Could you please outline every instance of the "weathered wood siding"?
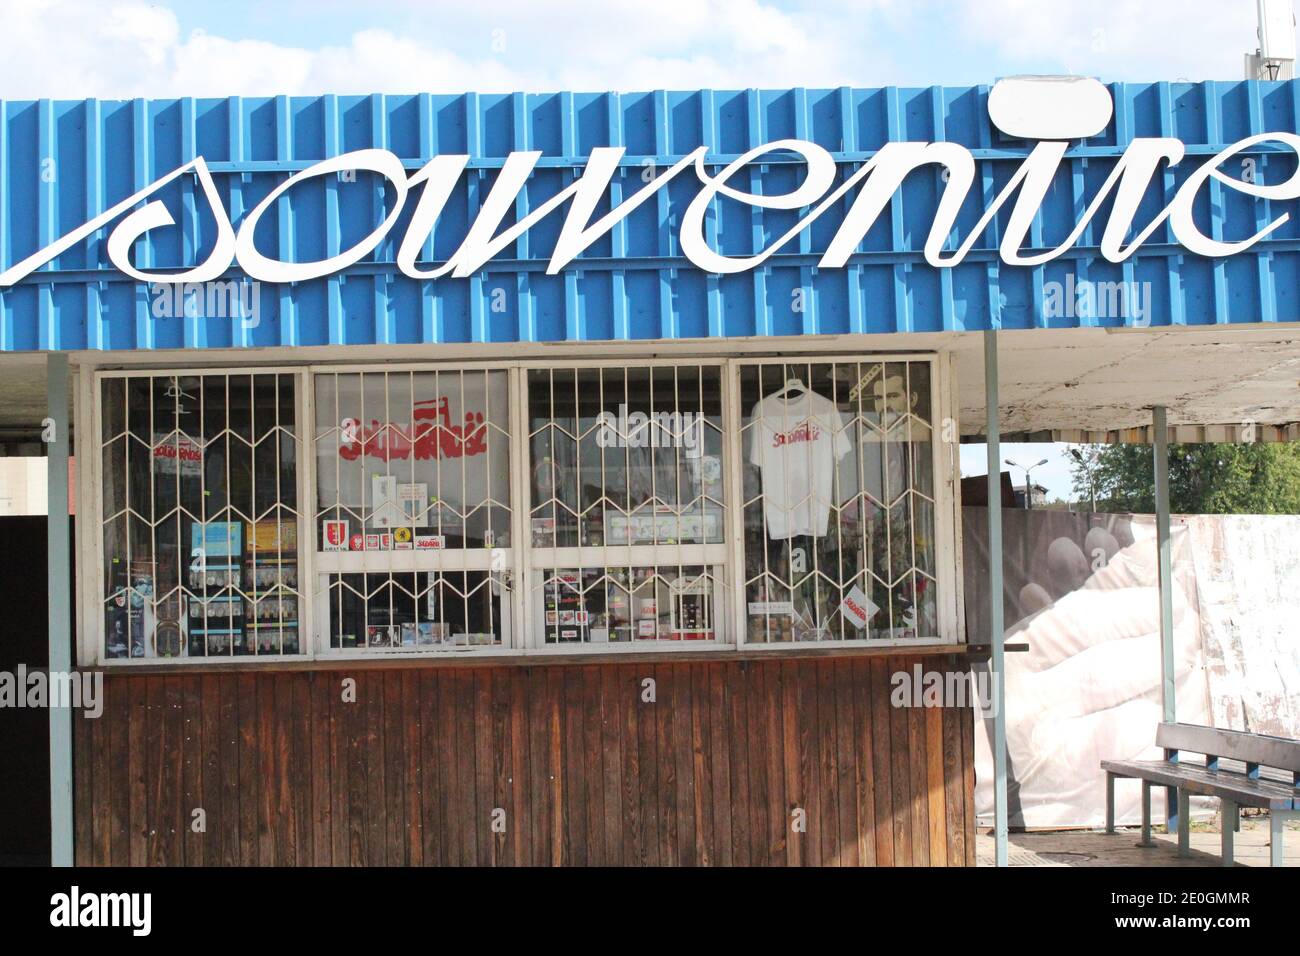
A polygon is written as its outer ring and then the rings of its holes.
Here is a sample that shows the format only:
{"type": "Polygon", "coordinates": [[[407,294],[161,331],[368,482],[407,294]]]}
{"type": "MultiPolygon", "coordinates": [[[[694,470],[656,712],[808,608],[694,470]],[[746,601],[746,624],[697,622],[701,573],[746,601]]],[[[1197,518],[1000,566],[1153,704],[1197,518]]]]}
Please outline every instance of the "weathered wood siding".
{"type": "Polygon", "coordinates": [[[916,661],[902,658],[341,670],[106,676],[103,717],[75,719],[76,857],[80,864],[288,865],[698,865],[974,865],[972,728],[969,710],[895,709],[889,705],[889,674],[916,661]],[[356,681],[356,703],[343,702],[343,679],[356,681]],[[655,702],[643,702],[643,679],[655,679],[655,702]],[[805,811],[806,832],[792,828],[795,808],[805,811]],[[207,831],[195,833],[191,823],[202,808],[207,831]]]}

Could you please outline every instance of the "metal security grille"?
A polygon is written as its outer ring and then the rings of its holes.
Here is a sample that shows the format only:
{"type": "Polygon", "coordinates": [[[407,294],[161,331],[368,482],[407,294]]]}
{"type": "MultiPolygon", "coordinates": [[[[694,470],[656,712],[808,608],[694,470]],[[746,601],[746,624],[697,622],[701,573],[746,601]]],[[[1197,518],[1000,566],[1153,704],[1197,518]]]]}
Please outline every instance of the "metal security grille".
{"type": "Polygon", "coordinates": [[[652,646],[666,649],[742,643],[946,641],[961,630],[954,581],[953,451],[933,433],[950,382],[932,356],[829,356],[814,358],[487,363],[446,366],[337,366],[302,370],[98,373],[99,407],[89,413],[100,456],[100,596],[101,658],[227,658],[292,654],[366,654],[652,646]],[[309,456],[297,423],[312,422],[309,456]]]}
{"type": "Polygon", "coordinates": [[[865,361],[794,362],[767,360],[739,365],[739,395],[742,418],[744,563],[746,640],[754,644],[774,642],[937,639],[939,631],[935,553],[935,444],[932,425],[934,398],[932,367],[928,361],[869,362],[865,361]]]}
{"type": "Polygon", "coordinates": [[[225,374],[188,372],[181,374],[104,374],[100,383],[102,592],[105,658],[201,658],[298,654],[304,650],[299,618],[297,466],[300,442],[296,425],[296,378],[292,373],[225,374]]]}
{"type": "Polygon", "coordinates": [[[314,376],[318,609],[331,650],[446,649],[509,645],[512,552],[510,389],[507,369],[323,372],[314,376]]]}
{"type": "Polygon", "coordinates": [[[532,621],[543,645],[725,640],[722,601],[726,562],[724,493],[723,378],[721,365],[650,364],[631,366],[610,363],[567,367],[530,368],[527,372],[526,414],[529,446],[529,551],[532,621]]]}

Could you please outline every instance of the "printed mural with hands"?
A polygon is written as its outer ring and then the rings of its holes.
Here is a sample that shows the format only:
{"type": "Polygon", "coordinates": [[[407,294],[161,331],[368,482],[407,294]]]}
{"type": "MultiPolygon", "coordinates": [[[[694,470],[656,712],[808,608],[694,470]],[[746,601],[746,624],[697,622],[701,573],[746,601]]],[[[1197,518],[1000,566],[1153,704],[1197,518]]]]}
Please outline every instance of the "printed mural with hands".
{"type": "MultiPolygon", "coordinates": [[[[1028,644],[1028,651],[1006,654],[1006,695],[1009,821],[1012,826],[1041,827],[1102,824],[1105,811],[1103,759],[1157,759],[1161,752],[1153,744],[1161,713],[1160,604],[1154,518],[1012,511],[1004,513],[1007,644],[1028,644]]],[[[1195,581],[1186,529],[1175,519],[1171,539],[1177,717],[1184,722],[1209,723],[1208,689],[1203,661],[1195,581]]],[[[976,730],[977,809],[982,816],[992,814],[992,721],[987,719],[976,730]]],[[[1120,780],[1116,788],[1116,821],[1137,822],[1140,818],[1140,783],[1120,780]]],[[[986,600],[987,589],[974,588],[967,601],[986,600]]],[[[968,533],[987,525],[978,516],[967,524],[968,533]]]]}

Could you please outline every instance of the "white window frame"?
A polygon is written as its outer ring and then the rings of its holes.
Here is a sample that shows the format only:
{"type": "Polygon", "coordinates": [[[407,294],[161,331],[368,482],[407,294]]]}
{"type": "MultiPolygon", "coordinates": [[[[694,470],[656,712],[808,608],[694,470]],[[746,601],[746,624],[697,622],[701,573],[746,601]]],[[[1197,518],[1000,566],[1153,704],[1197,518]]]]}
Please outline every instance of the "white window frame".
{"type": "MultiPolygon", "coordinates": [[[[726,430],[734,445],[730,455],[738,464],[729,480],[731,501],[743,502],[743,467],[746,460],[740,426],[746,411],[740,402],[740,377],[742,368],[776,365],[863,364],[924,362],[930,365],[930,395],[934,489],[936,586],[938,590],[938,634],[908,638],[840,639],[802,642],[747,642],[747,628],[741,625],[738,644],[749,650],[769,653],[798,648],[863,648],[925,646],[937,643],[960,644],[962,619],[959,564],[955,530],[959,525],[959,464],[953,458],[959,437],[953,403],[950,358],[941,353],[845,353],[831,352],[736,359],[729,362],[734,403],[729,412],[735,427],[726,430]]],[[[733,569],[744,569],[744,514],[740,508],[729,509],[733,569]]],[[[733,620],[746,623],[748,607],[743,573],[734,592],[733,620]]]]}
{"type": "MultiPolygon", "coordinates": [[[[77,545],[80,557],[78,659],[85,666],[124,669],[267,667],[340,660],[417,659],[427,666],[467,656],[490,658],[615,656],[623,654],[713,654],[730,651],[795,656],[808,652],[934,645],[929,637],[761,643],[747,643],[742,498],[744,455],[739,387],[741,368],[753,364],[922,361],[930,364],[935,489],[935,552],[940,644],[958,647],[965,642],[962,604],[959,440],[953,354],[945,351],[846,351],[825,343],[793,343],[789,353],[731,357],[719,348],[646,342],[644,350],[620,349],[613,358],[580,357],[576,348],[547,360],[482,361],[453,359],[257,365],[100,368],[87,364],[79,368],[76,446],[78,502],[77,545]],[[217,657],[105,658],[103,601],[106,570],[103,566],[102,383],[105,379],[198,374],[228,375],[287,374],[294,376],[296,403],[300,654],[217,657]],[[317,549],[319,533],[315,441],[315,376],[321,373],[485,370],[507,373],[510,440],[510,639],[499,645],[408,648],[332,649],[318,606],[318,577],[343,568],[317,549]],[[526,374],[532,368],[636,367],[649,366],[721,366],[725,542],[711,545],[626,545],[559,549],[543,566],[535,562],[530,532],[531,497],[526,374]],[[533,619],[544,613],[533,593],[533,573],[556,567],[597,567],[602,556],[617,551],[620,567],[656,564],[653,553],[667,547],[701,559],[673,561],[684,566],[714,566],[716,638],[711,641],[639,641],[604,644],[546,644],[533,619]]],[[[366,553],[360,562],[367,571],[477,570],[436,551],[366,553]]],[[[478,554],[484,563],[492,560],[488,550],[466,549],[464,554],[478,554]]]]}
{"type": "Polygon", "coordinates": [[[308,471],[311,500],[308,554],[311,560],[311,588],[308,597],[318,624],[312,634],[313,657],[323,660],[363,660],[418,657],[436,660],[452,656],[517,656],[523,646],[519,636],[521,617],[519,547],[521,528],[519,501],[521,473],[516,457],[519,453],[517,393],[521,376],[517,363],[441,361],[437,362],[318,364],[307,367],[305,412],[310,425],[308,461],[304,470],[308,471]],[[510,521],[511,545],[507,570],[512,581],[509,602],[503,601],[503,629],[501,645],[444,645],[439,647],[337,648],[329,647],[331,614],[329,587],[319,588],[323,576],[336,573],[375,573],[491,571],[495,553],[506,549],[452,549],[448,551],[390,551],[329,553],[317,550],[320,529],[315,438],[315,384],[317,375],[344,374],[420,373],[439,372],[446,374],[475,371],[502,372],[506,375],[510,462],[510,521]]]}
{"type": "Polygon", "coordinates": [[[516,403],[524,429],[520,446],[522,491],[523,497],[517,511],[530,517],[535,506],[527,477],[531,472],[528,414],[527,372],[534,369],[643,368],[669,368],[676,367],[717,368],[720,378],[724,484],[723,497],[724,541],[712,544],[666,545],[617,545],[539,548],[532,546],[531,525],[527,537],[521,540],[521,580],[525,594],[526,649],[533,654],[567,656],[649,653],[683,653],[734,649],[734,625],[726,612],[733,588],[731,550],[728,542],[731,532],[730,514],[734,498],[730,493],[729,414],[733,376],[726,358],[691,355],[673,357],[600,359],[562,359],[520,362],[520,388],[516,403]],[[533,574],[564,568],[589,568],[626,569],[630,567],[659,567],[664,547],[677,559],[667,562],[664,567],[697,566],[714,569],[712,593],[716,637],[712,640],[673,641],[655,640],[608,643],[545,644],[543,623],[544,602],[539,600],[533,574]],[[541,564],[535,556],[540,552],[546,555],[541,564]]]}
{"type": "Polygon", "coordinates": [[[310,566],[303,542],[309,529],[305,503],[315,501],[314,488],[309,491],[301,459],[307,441],[302,429],[304,421],[303,383],[307,372],[302,366],[249,366],[233,367],[202,366],[158,368],[98,369],[81,377],[87,387],[82,390],[83,407],[78,418],[79,426],[77,443],[79,484],[91,494],[79,499],[93,506],[79,510],[78,533],[82,568],[93,567],[93,573],[81,573],[81,659],[101,667],[244,667],[260,663],[264,666],[304,661],[314,657],[315,631],[310,595],[303,584],[310,566]],[[228,376],[287,375],[293,379],[295,391],[294,435],[299,452],[296,480],[298,544],[298,612],[299,652],[295,654],[240,655],[166,658],[146,657],[107,658],[104,643],[104,613],[106,570],[104,563],[103,430],[102,383],[115,379],[207,376],[228,376]]]}

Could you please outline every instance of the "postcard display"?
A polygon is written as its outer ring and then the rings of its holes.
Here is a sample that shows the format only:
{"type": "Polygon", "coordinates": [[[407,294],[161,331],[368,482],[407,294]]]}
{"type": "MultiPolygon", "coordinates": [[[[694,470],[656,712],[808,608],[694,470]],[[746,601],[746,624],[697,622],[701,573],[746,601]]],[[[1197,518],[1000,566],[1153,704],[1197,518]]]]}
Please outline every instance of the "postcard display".
{"type": "Polygon", "coordinates": [[[325,373],[315,376],[318,515],[322,552],[346,556],[343,568],[326,579],[330,648],[339,650],[492,645],[502,642],[509,603],[502,576],[483,569],[457,569],[457,555],[510,547],[508,395],[506,373],[498,370],[325,373]],[[376,552],[408,558],[403,569],[361,571],[360,556],[376,552]],[[420,555],[440,551],[444,570],[423,570],[420,555]]]}
{"type": "Polygon", "coordinates": [[[300,647],[297,588],[297,524],[265,520],[250,524],[242,522],[189,522],[189,563],[184,572],[186,589],[155,601],[152,563],[146,559],[133,560],[129,586],[119,579],[108,603],[106,657],[207,657],[249,654],[297,654],[300,647]]]}
{"type": "Polygon", "coordinates": [[[146,375],[103,380],[104,444],[105,657],[157,658],[295,654],[302,652],[298,620],[297,542],[293,375],[285,374],[227,375],[215,373],[188,376],[146,375]],[[279,515],[256,521],[242,516],[279,515]]]}
{"type": "Polygon", "coordinates": [[[187,572],[188,583],[196,596],[188,601],[189,651],[190,656],[227,655],[237,648],[242,652],[247,651],[244,602],[232,589],[239,587],[243,563],[243,524],[238,522],[196,522],[191,525],[190,539],[192,560],[187,572]]]}
{"type": "Polygon", "coordinates": [[[747,640],[755,643],[815,640],[907,639],[937,634],[937,610],[934,597],[933,474],[928,364],[919,362],[756,365],[742,370],[742,404],[749,410],[744,421],[745,560],[747,640]]]}
{"type": "Polygon", "coordinates": [[[245,590],[251,597],[246,603],[246,643],[260,654],[280,653],[294,654],[299,652],[300,640],[297,586],[297,524],[290,522],[260,521],[251,527],[249,550],[245,562],[245,590]]]}

